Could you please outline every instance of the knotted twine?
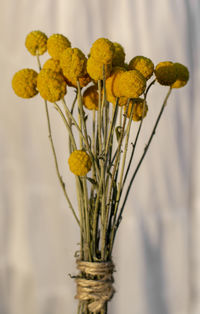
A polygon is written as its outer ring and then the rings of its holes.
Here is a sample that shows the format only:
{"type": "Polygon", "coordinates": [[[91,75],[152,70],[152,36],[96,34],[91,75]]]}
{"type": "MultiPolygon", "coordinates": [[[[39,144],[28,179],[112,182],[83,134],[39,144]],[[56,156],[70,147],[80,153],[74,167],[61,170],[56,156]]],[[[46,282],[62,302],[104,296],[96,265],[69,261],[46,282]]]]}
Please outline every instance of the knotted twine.
{"type": "Polygon", "coordinates": [[[81,272],[80,276],[76,276],[77,292],[75,298],[81,301],[88,301],[88,307],[89,311],[94,312],[99,312],[104,306],[104,304],[110,300],[115,292],[112,284],[114,280],[112,275],[114,270],[114,266],[112,262],[89,262],[77,260],[77,269],[81,272]],[[84,278],[83,276],[84,273],[84,278]]]}

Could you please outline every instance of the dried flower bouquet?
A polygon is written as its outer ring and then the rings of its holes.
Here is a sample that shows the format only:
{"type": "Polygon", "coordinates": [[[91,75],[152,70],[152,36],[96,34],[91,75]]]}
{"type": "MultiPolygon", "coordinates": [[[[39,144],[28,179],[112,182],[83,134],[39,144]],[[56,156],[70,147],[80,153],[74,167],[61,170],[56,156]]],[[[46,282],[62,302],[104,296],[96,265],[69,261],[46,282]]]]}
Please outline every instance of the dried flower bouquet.
{"type": "Polygon", "coordinates": [[[33,31],[26,36],[25,45],[29,52],[37,58],[39,69],[39,73],[32,69],[22,69],[15,74],[12,81],[13,90],[21,98],[31,98],[39,93],[44,100],[47,120],[49,137],[55,163],[58,178],[69,206],[80,229],[80,250],[77,256],[77,267],[79,274],[75,278],[77,285],[77,293],[76,297],[79,301],[78,313],[107,313],[107,304],[114,294],[113,281],[114,265],[112,259],[113,246],[131,187],[140,166],[147,152],[171,92],[173,88],[179,88],[185,85],[189,78],[189,71],[184,65],[168,61],[160,62],[155,68],[153,63],[150,59],[143,56],[137,56],[130,60],[129,64],[125,63],[125,52],[121,45],[104,38],[99,38],[93,44],[87,58],[79,48],[71,48],[71,43],[66,37],[60,34],[53,34],[48,38],[42,31],[33,31]],[[71,202],[60,172],[52,135],[49,113],[48,102],[57,110],[67,130],[69,138],[69,156],[68,163],[70,171],[74,174],[78,201],[75,206],[71,202]],[[133,169],[133,158],[144,119],[148,113],[147,98],[149,90],[156,82],[169,88],[144,151],[138,163],[133,169]],[[74,100],[70,109],[64,97],[69,87],[73,88],[75,92],[74,100]],[[129,144],[132,122],[139,122],[137,133],[133,143],[129,144]],[[39,56],[47,51],[50,57],[41,67],[39,56]],[[131,179],[127,183],[128,173],[131,173],[131,179]],[[92,128],[88,126],[88,120],[92,121],[92,128]],[[131,150],[129,158],[127,152],[131,150]],[[152,77],[151,83],[147,81],[152,77]],[[91,115],[89,120],[87,115],[91,115]]]}

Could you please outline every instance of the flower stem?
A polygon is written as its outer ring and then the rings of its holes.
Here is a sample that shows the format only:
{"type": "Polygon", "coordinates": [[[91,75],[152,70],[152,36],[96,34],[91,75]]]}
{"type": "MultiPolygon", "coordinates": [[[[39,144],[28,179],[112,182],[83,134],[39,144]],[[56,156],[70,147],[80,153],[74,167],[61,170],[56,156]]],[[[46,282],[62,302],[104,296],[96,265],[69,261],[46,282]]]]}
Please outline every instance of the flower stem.
{"type": "MultiPolygon", "coordinates": [[[[52,136],[50,119],[48,107],[47,101],[45,100],[44,100],[46,116],[47,120],[48,131],[48,135],[50,142],[55,164],[57,176],[58,178],[63,191],[66,199],[74,217],[80,227],[80,222],[76,214],[73,206],[70,200],[67,192],[65,186],[65,184],[60,173],[58,165],[57,157],[53,140],[52,136]]],[[[39,70],[41,70],[41,64],[40,59],[38,54],[36,54],[38,66],[39,70]]]]}
{"type": "MultiPolygon", "coordinates": [[[[115,233],[116,235],[116,231],[120,224],[124,208],[133,182],[144,158],[148,150],[154,135],[155,135],[158,124],[165,108],[167,103],[167,101],[171,93],[172,89],[171,86],[165,98],[162,106],[157,118],[153,129],[147,144],[144,149],[144,151],[133,174],[128,187],[122,206],[119,213],[117,221],[115,227],[115,233]]],[[[111,244],[111,248],[113,247],[113,243],[111,244]]],[[[113,240],[114,243],[115,234],[113,240]]]]}

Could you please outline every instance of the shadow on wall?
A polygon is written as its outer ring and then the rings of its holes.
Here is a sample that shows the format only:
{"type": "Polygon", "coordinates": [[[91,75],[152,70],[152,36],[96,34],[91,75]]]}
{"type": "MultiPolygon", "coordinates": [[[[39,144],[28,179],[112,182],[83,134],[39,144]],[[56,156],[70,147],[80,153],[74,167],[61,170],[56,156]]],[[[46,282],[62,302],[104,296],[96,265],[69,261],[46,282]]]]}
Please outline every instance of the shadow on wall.
{"type": "Polygon", "coordinates": [[[144,296],[146,296],[146,305],[148,309],[148,314],[171,314],[167,302],[166,280],[165,271],[163,253],[163,231],[161,219],[158,214],[156,228],[158,233],[157,236],[157,241],[153,241],[151,236],[150,236],[144,219],[141,215],[139,220],[141,233],[141,242],[143,249],[143,257],[144,273],[143,282],[144,292],[144,296]]]}

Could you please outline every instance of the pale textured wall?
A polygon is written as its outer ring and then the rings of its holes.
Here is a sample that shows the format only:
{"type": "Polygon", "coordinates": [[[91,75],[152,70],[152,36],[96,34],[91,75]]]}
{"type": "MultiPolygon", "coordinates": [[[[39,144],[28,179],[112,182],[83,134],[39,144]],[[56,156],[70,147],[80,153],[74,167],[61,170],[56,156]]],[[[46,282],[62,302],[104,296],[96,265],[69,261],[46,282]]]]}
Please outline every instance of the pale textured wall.
{"type": "MultiPolygon", "coordinates": [[[[76,312],[76,303],[73,298],[75,293],[75,286],[67,273],[75,274],[74,253],[78,248],[79,234],[57,180],[47,134],[47,127],[43,103],[38,96],[31,100],[24,100],[16,97],[11,88],[11,80],[14,72],[24,67],[32,67],[36,69],[36,60],[26,52],[24,45],[25,36],[29,31],[39,29],[50,35],[54,33],[62,33],[70,39],[74,47],[79,47],[87,54],[94,39],[103,36],[120,43],[126,48],[127,60],[136,55],[144,55],[151,58],[155,63],[165,60],[171,60],[183,63],[190,69],[191,74],[190,83],[184,89],[174,91],[149,152],[136,180],[127,204],[123,222],[118,235],[114,253],[117,271],[115,278],[116,293],[110,307],[110,313],[121,314],[200,314],[200,255],[199,251],[200,195],[200,171],[199,167],[200,149],[199,135],[200,129],[199,119],[200,115],[199,96],[200,71],[199,52],[200,5],[198,0],[77,0],[33,0],[3,0],[0,4],[0,61],[1,65],[0,146],[0,314],[60,314],[76,312]]],[[[73,202],[76,203],[76,195],[71,183],[73,179],[66,166],[67,154],[67,146],[64,128],[55,111],[50,109],[54,125],[54,134],[62,171],[73,202]]],[[[158,112],[161,100],[165,93],[165,88],[155,88],[150,96],[148,120],[146,119],[146,131],[142,134],[140,149],[146,141],[146,134],[152,127],[153,120],[158,112]]]]}

